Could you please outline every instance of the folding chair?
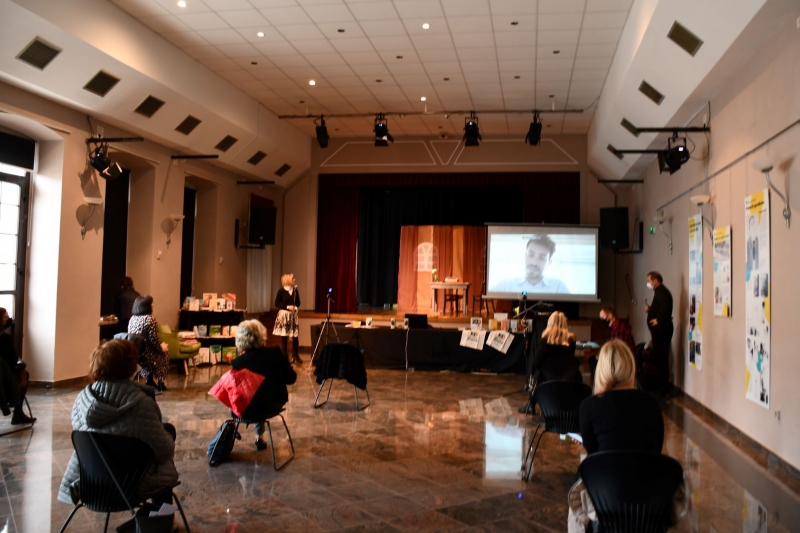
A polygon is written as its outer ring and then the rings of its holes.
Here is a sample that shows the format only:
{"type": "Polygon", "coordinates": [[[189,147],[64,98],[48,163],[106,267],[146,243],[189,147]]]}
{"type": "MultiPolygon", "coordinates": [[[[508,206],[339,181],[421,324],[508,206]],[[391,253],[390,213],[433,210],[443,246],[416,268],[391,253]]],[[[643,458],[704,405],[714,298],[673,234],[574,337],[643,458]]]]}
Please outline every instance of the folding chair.
{"type": "Polygon", "coordinates": [[[233,419],[236,424],[236,430],[238,434],[239,424],[244,423],[247,427],[251,424],[259,423],[263,421],[266,423],[269,436],[269,444],[272,456],[273,470],[278,471],[295,458],[295,451],[292,438],[290,432],[283,415],[284,408],[277,412],[269,413],[262,418],[246,417],[238,417],[234,415],[233,419]],[[275,450],[271,428],[270,420],[276,416],[280,417],[288,437],[291,450],[291,456],[285,461],[279,465],[276,463],[275,450]]]}

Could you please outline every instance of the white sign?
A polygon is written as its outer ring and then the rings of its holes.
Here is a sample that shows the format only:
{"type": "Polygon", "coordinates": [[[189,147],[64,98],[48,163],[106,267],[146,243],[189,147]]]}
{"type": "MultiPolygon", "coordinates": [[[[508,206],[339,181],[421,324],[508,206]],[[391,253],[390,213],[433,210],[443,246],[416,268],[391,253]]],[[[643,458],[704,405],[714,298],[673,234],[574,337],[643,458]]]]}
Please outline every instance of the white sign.
{"type": "Polygon", "coordinates": [[[771,326],[770,321],[771,276],[770,269],[770,228],[769,191],[765,189],[745,198],[745,232],[746,260],[745,269],[746,291],[746,398],[769,410],[770,402],[771,326]]]}
{"type": "Polygon", "coordinates": [[[732,280],[732,267],[731,258],[732,254],[731,231],[731,226],[716,229],[713,236],[714,256],[713,268],[714,272],[714,316],[725,317],[731,317],[732,309],[731,303],[732,299],[731,278],[732,280]]]}
{"type": "Polygon", "coordinates": [[[703,255],[703,222],[702,215],[698,214],[689,218],[688,224],[689,234],[689,308],[688,331],[688,349],[690,365],[698,370],[702,370],[702,355],[703,349],[702,342],[703,320],[702,293],[703,283],[702,277],[703,255]]]}

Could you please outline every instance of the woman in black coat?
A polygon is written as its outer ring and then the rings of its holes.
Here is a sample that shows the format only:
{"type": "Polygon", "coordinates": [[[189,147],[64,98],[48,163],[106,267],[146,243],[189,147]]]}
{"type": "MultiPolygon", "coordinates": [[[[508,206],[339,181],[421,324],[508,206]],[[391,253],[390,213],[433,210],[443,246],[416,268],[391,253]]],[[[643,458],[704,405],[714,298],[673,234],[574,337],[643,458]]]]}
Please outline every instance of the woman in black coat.
{"type": "Polygon", "coordinates": [[[284,354],[288,357],[288,338],[292,337],[292,350],[291,363],[301,365],[302,361],[299,356],[299,329],[298,312],[300,304],[300,297],[295,278],[290,272],[281,277],[282,288],[278,290],[275,301],[275,307],[279,309],[272,335],[281,336],[281,343],[284,354]]]}
{"type": "MultiPolygon", "coordinates": [[[[284,354],[276,347],[266,347],[267,330],[259,320],[247,320],[238,324],[235,342],[239,356],[231,361],[232,368],[236,370],[245,369],[265,377],[248,406],[242,414],[242,418],[251,419],[261,419],[267,415],[279,412],[288,401],[288,393],[287,386],[295,383],[297,375],[284,354]]],[[[262,437],[265,430],[265,421],[255,423],[256,443],[257,450],[264,450],[267,446],[262,437]]]]}
{"type": "MultiPolygon", "coordinates": [[[[6,364],[11,377],[9,379],[11,387],[17,386],[19,390],[19,399],[14,398],[15,401],[11,424],[29,424],[35,422],[36,418],[31,418],[24,414],[22,407],[27,390],[29,373],[23,366],[18,366],[19,360],[13,341],[10,335],[5,331],[11,320],[6,309],[0,306],[0,357],[6,364]]],[[[6,399],[10,400],[17,394],[12,394],[9,390],[6,395],[6,399]]],[[[2,409],[7,409],[4,405],[2,409]]]]}
{"type": "Polygon", "coordinates": [[[539,375],[538,383],[555,380],[571,380],[582,382],[582,377],[579,371],[580,360],[575,356],[575,335],[569,331],[566,316],[560,310],[550,314],[547,327],[544,331],[538,345],[531,364],[531,373],[538,371],[539,375]]]}

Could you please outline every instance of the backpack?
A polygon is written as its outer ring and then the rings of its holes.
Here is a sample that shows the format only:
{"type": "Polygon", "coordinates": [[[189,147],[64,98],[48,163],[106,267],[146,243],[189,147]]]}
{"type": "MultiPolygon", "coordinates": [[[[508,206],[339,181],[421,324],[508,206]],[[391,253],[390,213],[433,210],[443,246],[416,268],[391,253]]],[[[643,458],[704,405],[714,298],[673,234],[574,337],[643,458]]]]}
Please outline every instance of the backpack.
{"type": "Polygon", "coordinates": [[[209,443],[207,454],[210,466],[216,466],[220,463],[228,458],[232,451],[236,440],[241,440],[241,436],[238,432],[236,422],[232,419],[228,419],[223,423],[218,431],[209,443]]]}

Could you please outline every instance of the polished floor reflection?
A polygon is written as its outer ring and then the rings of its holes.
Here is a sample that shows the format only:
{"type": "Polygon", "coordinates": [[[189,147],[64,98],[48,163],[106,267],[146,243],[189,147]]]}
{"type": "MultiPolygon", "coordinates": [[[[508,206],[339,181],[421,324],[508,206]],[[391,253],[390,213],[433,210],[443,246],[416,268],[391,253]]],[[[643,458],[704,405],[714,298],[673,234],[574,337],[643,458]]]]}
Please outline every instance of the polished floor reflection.
{"type": "MultiPolygon", "coordinates": [[[[186,510],[193,532],[333,531],[373,532],[467,531],[472,532],[561,532],[566,530],[566,494],[574,479],[582,449],[576,442],[549,434],[544,438],[530,483],[520,481],[519,467],[532,422],[515,411],[524,399],[521,377],[377,370],[368,371],[372,405],[362,412],[354,412],[353,388],[337,380],[329,404],[318,410],[311,408],[316,390],[312,375],[300,372],[297,384],[291,387],[286,419],[294,439],[297,457],[280,472],[273,471],[269,451],[256,452],[251,429],[245,430],[229,462],[212,469],[206,461],[206,444],[226,417],[226,409],[206,392],[227,366],[198,369],[187,378],[170,373],[169,390],[158,399],[165,418],[178,429],[176,460],[182,483],[176,490],[186,510]]],[[[683,532],[780,532],[800,530],[800,498],[730,445],[695,416],[674,404],[669,407],[665,452],[681,461],[692,485],[691,510],[675,530],[683,532]]],[[[54,391],[34,390],[29,395],[38,422],[34,430],[0,438],[0,533],[58,531],[71,508],[54,500],[59,481],[72,451],[70,413],[78,388],[54,391]]],[[[102,516],[80,509],[69,531],[102,531],[102,516]]],[[[289,449],[282,427],[273,427],[279,461],[289,449]]],[[[112,526],[128,519],[121,514],[112,517],[112,526]]],[[[0,421],[0,432],[9,424],[7,419],[0,421]]]]}

